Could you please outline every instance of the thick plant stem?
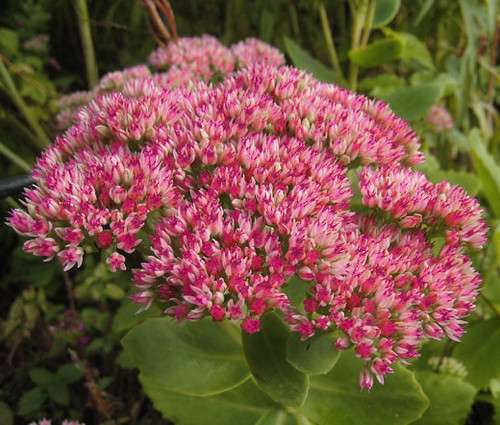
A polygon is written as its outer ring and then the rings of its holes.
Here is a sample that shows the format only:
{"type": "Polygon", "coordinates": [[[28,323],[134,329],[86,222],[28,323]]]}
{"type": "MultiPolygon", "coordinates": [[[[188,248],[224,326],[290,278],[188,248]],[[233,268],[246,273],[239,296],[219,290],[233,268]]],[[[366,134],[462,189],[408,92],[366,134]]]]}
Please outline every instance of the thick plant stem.
{"type": "MultiPolygon", "coordinates": [[[[356,1],[352,0],[348,3],[350,4],[351,12],[354,18],[352,33],[352,39],[351,50],[355,50],[366,45],[370,34],[372,17],[370,17],[370,21],[365,27],[365,21],[370,12],[371,6],[375,2],[372,0],[364,0],[356,1]]],[[[355,91],[357,86],[359,66],[352,62],[350,64],[348,81],[350,90],[355,91]]]]}
{"type": "Polygon", "coordinates": [[[97,85],[99,81],[97,64],[93,44],[86,0],[75,0],[75,6],[79,30],[85,59],[87,80],[89,88],[91,89],[97,85]]]}
{"type": "Polygon", "coordinates": [[[0,74],[7,88],[8,93],[19,110],[22,114],[37,137],[36,142],[38,148],[43,149],[50,144],[50,140],[45,132],[40,125],[37,119],[33,115],[29,107],[28,107],[19,93],[3,61],[0,59],[0,74]]]}
{"type": "Polygon", "coordinates": [[[331,32],[329,23],[324,2],[319,3],[319,10],[322,27],[324,35],[326,41],[329,54],[333,67],[343,85],[345,85],[345,82],[342,70],[340,66],[333,39],[331,32]]]}
{"type": "Polygon", "coordinates": [[[0,141],[0,154],[2,154],[7,158],[17,165],[24,171],[28,172],[31,170],[31,166],[19,156],[2,143],[0,141]]]}

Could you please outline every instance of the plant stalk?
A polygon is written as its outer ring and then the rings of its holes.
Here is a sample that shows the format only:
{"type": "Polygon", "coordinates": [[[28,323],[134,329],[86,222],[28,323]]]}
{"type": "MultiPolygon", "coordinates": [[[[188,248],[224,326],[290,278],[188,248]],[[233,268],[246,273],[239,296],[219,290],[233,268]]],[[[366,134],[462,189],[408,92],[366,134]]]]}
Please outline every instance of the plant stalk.
{"type": "Polygon", "coordinates": [[[77,20],[81,39],[84,56],[85,58],[86,72],[89,89],[91,89],[97,85],[99,80],[98,71],[94,48],[93,44],[88,11],[86,0],[75,0],[75,7],[77,16],[77,20]]]}
{"type": "MultiPolygon", "coordinates": [[[[351,50],[355,50],[363,46],[362,42],[366,39],[366,43],[368,41],[370,29],[367,30],[364,25],[365,18],[369,12],[370,7],[370,3],[374,3],[373,0],[361,0],[360,3],[352,0],[348,3],[350,4],[351,12],[354,18],[352,33],[352,39],[351,50]],[[365,34],[362,33],[365,28],[365,34]]],[[[351,61],[349,72],[349,89],[355,92],[357,85],[359,66],[351,61]]],[[[371,21],[369,26],[371,29],[371,21]]]]}
{"type": "Polygon", "coordinates": [[[24,117],[37,137],[36,142],[37,146],[41,149],[43,149],[50,144],[50,140],[47,135],[30,109],[26,104],[17,89],[2,59],[0,61],[0,74],[7,88],[8,93],[17,107],[24,117]]]}
{"type": "Polygon", "coordinates": [[[319,12],[323,31],[329,55],[334,69],[343,85],[345,85],[345,82],[343,74],[338,58],[335,47],[334,41],[332,36],[328,19],[324,2],[322,1],[319,5],[319,12]]]}
{"type": "Polygon", "coordinates": [[[1,142],[0,143],[0,153],[17,165],[24,171],[28,172],[31,170],[31,166],[19,156],[11,150],[1,142]]]}

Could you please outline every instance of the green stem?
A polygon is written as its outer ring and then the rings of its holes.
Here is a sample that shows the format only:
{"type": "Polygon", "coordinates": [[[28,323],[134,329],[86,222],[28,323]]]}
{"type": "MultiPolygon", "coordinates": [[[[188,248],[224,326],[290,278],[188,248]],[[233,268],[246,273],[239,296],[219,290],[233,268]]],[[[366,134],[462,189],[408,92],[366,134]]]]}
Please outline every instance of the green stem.
{"type": "Polygon", "coordinates": [[[365,25],[363,33],[361,40],[361,47],[365,47],[368,43],[369,37],[371,33],[375,8],[375,2],[374,0],[370,0],[370,2],[368,8],[367,18],[365,21],[365,25]]]}
{"type": "Polygon", "coordinates": [[[37,137],[36,142],[37,146],[41,149],[43,149],[50,144],[50,140],[38,121],[32,113],[29,107],[28,107],[19,93],[3,61],[0,59],[0,74],[6,85],[8,93],[17,107],[24,117],[37,137]]]}
{"type": "Polygon", "coordinates": [[[25,171],[28,172],[31,170],[31,166],[19,156],[2,143],[0,141],[0,153],[2,154],[25,171]]]}
{"type": "MultiPolygon", "coordinates": [[[[360,2],[352,0],[349,2],[352,14],[354,18],[353,24],[351,49],[354,50],[365,46],[368,40],[371,27],[371,18],[367,28],[364,24],[366,16],[370,14],[371,4],[375,2],[372,0],[360,0],[360,2]]],[[[351,61],[349,71],[349,89],[355,92],[357,85],[359,66],[351,61]]]]}
{"type": "Polygon", "coordinates": [[[319,3],[319,10],[322,27],[328,50],[331,62],[342,84],[345,85],[345,82],[343,74],[338,58],[336,51],[335,46],[331,32],[329,23],[324,2],[319,3]]]}
{"type": "Polygon", "coordinates": [[[97,64],[93,44],[88,11],[86,0],[75,0],[75,6],[79,30],[81,38],[82,46],[85,59],[87,79],[89,88],[91,89],[97,85],[99,80],[97,64]]]}
{"type": "Polygon", "coordinates": [[[15,209],[21,209],[22,207],[13,197],[9,196],[5,198],[4,198],[7,203],[12,207],[15,209]]]}

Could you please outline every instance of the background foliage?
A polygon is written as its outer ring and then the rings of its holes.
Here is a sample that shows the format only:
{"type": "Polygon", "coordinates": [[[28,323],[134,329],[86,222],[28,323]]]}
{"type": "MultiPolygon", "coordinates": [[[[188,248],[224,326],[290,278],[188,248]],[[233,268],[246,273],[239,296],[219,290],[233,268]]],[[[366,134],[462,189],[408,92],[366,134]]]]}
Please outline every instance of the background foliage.
{"type": "MultiPolygon", "coordinates": [[[[425,344],[420,359],[388,379],[387,385],[362,394],[352,380],[358,367],[342,356],[331,373],[310,378],[315,400],[292,412],[281,410],[278,403],[293,404],[302,394],[273,394],[274,401],[262,394],[251,380],[231,390],[220,392],[238,384],[248,374],[237,357],[224,382],[210,380],[191,389],[189,380],[175,375],[184,370],[163,371],[172,382],[189,386],[165,388],[151,377],[157,372],[141,366],[141,375],[130,365],[143,358],[132,330],[124,340],[125,352],[119,342],[126,332],[158,311],[151,310],[137,317],[127,295],[130,291],[130,277],[125,273],[111,275],[96,257],[77,272],[63,273],[56,263],[45,264],[22,252],[20,242],[10,228],[0,227],[2,267],[0,271],[1,308],[0,424],[25,423],[45,416],[60,420],[71,417],[89,423],[159,423],[203,424],[205,408],[219,413],[221,423],[233,423],[243,412],[249,424],[335,423],[368,423],[471,424],[500,424],[500,172],[499,79],[498,52],[499,11],[495,0],[376,0],[227,0],[172,0],[180,36],[212,34],[228,45],[251,35],[286,51],[290,63],[313,73],[318,78],[389,102],[395,112],[409,121],[421,137],[427,161],[419,167],[434,182],[445,179],[462,186],[481,200],[491,229],[488,247],[472,258],[484,277],[484,287],[467,333],[460,344],[449,341],[425,344]],[[453,127],[440,129],[428,116],[436,105],[450,113],[453,127]],[[158,409],[169,414],[165,420],[141,388],[145,389],[158,409]],[[412,405],[403,407],[411,394],[412,405]]],[[[85,56],[82,51],[76,3],[66,0],[10,0],[0,3],[0,177],[5,178],[27,171],[40,150],[58,134],[54,122],[55,102],[62,93],[88,89],[85,56]]],[[[99,75],[144,62],[154,45],[141,2],[88,0],[89,18],[99,75]]],[[[172,327],[168,320],[142,323],[141,332],[156,332],[154,326],[172,327]]],[[[4,218],[15,199],[1,198],[0,214],[4,218]]],[[[231,343],[222,337],[218,348],[231,350],[231,343]]],[[[197,340],[185,337],[186,355],[197,340]]],[[[173,329],[167,337],[176,341],[183,336],[173,329]]],[[[244,341],[248,356],[255,341],[244,341]]],[[[251,363],[252,372],[266,366],[251,363]]],[[[300,388],[301,376],[291,382],[300,388]]]]}

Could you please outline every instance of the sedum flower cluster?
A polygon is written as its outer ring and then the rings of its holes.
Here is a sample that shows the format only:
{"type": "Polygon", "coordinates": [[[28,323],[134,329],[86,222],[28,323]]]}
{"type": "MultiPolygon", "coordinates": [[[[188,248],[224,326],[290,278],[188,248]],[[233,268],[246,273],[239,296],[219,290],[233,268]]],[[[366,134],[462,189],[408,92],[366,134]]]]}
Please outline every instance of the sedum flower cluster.
{"type": "Polygon", "coordinates": [[[162,47],[158,48],[150,54],[149,59],[150,64],[156,72],[151,72],[147,65],[140,65],[120,71],[112,72],[104,76],[96,87],[90,91],[79,91],[62,97],[57,104],[59,112],[56,118],[58,128],[63,131],[73,125],[80,109],[98,96],[116,91],[120,91],[126,82],[150,78],[163,87],[170,88],[186,85],[193,81],[219,82],[225,75],[254,63],[265,63],[270,65],[281,66],[286,62],[283,54],[273,47],[254,38],[249,38],[234,44],[229,48],[224,46],[215,38],[208,35],[200,37],[193,37],[181,38],[175,43],[169,44],[166,48],[162,47]]]}
{"type": "MultiPolygon", "coordinates": [[[[464,318],[473,310],[480,279],[464,249],[479,250],[485,241],[486,228],[478,202],[458,187],[447,183],[433,184],[424,175],[408,168],[423,161],[416,134],[381,101],[374,101],[329,84],[320,83],[310,75],[294,68],[257,63],[225,77],[222,83],[214,85],[201,81],[173,88],[165,87],[153,76],[123,83],[122,91],[96,97],[78,115],[75,123],[39,158],[31,174],[37,185],[25,192],[25,210],[14,210],[8,222],[19,234],[29,237],[24,250],[51,260],[57,257],[67,269],[81,265],[86,252],[100,250],[112,270],[132,268],[137,293],[133,297],[143,311],[156,301],[174,319],[196,321],[210,315],[214,321],[232,320],[248,333],[259,332],[262,315],[269,310],[282,310],[285,321],[306,340],[317,332],[336,332],[340,351],[354,346],[354,354],[366,362],[360,374],[360,387],[371,389],[374,377],[382,383],[396,361],[405,362],[417,356],[418,347],[426,338],[458,340],[463,333],[464,318]],[[301,305],[293,305],[286,294],[293,275],[310,284],[301,305]],[[134,263],[138,250],[143,256],[142,263],[134,263]],[[355,196],[361,199],[362,206],[352,202],[355,196]]],[[[153,55],[157,64],[163,59],[159,51],[153,55]]]]}

